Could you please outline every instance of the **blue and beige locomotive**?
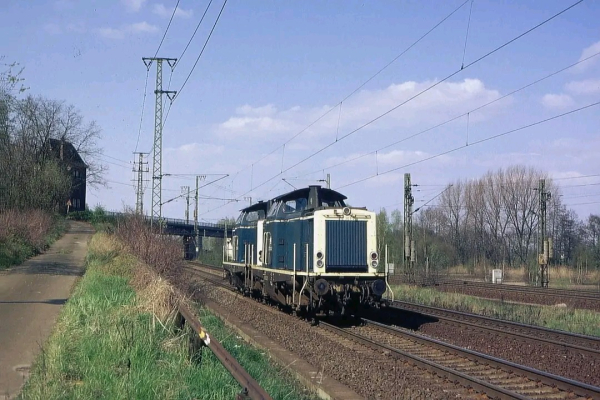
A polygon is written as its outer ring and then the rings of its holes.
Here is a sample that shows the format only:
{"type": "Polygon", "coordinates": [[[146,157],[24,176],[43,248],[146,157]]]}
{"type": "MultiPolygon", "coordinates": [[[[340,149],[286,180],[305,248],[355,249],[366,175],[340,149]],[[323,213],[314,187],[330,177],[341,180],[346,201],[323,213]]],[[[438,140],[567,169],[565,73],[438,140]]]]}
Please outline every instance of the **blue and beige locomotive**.
{"type": "Polygon", "coordinates": [[[231,283],[248,293],[266,299],[270,299],[301,313],[332,312],[344,314],[355,310],[363,305],[380,306],[387,286],[382,272],[378,272],[380,260],[377,250],[375,213],[368,211],[364,208],[350,207],[345,204],[346,197],[337,191],[316,186],[308,186],[279,196],[269,201],[256,203],[242,210],[237,220],[229,250],[224,252],[224,269],[231,283]]]}

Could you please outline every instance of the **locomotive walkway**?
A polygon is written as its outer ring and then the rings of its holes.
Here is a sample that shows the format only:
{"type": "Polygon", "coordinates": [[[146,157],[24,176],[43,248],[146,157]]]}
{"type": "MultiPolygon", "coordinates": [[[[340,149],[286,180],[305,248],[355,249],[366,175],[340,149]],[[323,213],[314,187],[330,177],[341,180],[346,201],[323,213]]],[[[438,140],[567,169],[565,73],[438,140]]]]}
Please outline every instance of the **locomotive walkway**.
{"type": "Polygon", "coordinates": [[[51,246],[47,252],[31,259],[20,265],[0,273],[0,399],[11,399],[17,396],[26,380],[32,363],[50,334],[63,304],[67,301],[77,277],[83,274],[83,265],[88,243],[94,230],[88,224],[69,220],[68,230],[65,235],[51,246]]]}

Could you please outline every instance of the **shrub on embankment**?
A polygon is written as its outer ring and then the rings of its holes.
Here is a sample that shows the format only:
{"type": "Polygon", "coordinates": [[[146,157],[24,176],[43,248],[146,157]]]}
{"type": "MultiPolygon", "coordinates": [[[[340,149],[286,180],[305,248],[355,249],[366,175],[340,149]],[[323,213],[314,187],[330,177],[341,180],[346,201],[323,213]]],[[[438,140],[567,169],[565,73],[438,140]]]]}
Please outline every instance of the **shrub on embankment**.
{"type": "MultiPolygon", "coordinates": [[[[131,399],[233,399],[241,388],[209,350],[205,349],[191,357],[187,351],[191,332],[175,330],[174,311],[179,300],[174,288],[130,253],[129,248],[114,235],[99,232],[91,240],[86,261],[86,273],[62,311],[54,332],[35,363],[31,376],[21,395],[22,399],[78,399],[82,398],[131,399]]],[[[241,343],[209,314],[207,322],[211,335],[223,340],[223,344],[237,356],[245,369],[260,371],[263,379],[258,381],[277,399],[303,399],[294,385],[283,381],[281,371],[269,365],[267,357],[241,343]]]]}
{"type": "Polygon", "coordinates": [[[65,222],[63,218],[57,215],[52,215],[46,212],[39,210],[31,210],[23,211],[10,209],[12,210],[0,210],[0,269],[20,264],[29,257],[39,254],[52,244],[65,231],[65,222]]]}
{"type": "Polygon", "coordinates": [[[151,229],[143,218],[132,214],[116,221],[114,231],[116,237],[128,248],[130,252],[148,265],[152,266],[159,275],[175,282],[181,274],[181,270],[183,261],[183,246],[180,238],[175,238],[158,234],[158,229],[151,229]]]}

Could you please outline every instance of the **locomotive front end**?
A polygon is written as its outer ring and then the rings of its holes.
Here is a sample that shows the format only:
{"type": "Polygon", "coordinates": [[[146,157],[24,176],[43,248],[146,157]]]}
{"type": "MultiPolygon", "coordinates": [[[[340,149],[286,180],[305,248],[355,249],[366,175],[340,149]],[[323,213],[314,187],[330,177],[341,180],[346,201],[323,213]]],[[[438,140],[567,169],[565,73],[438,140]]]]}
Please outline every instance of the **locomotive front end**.
{"type": "Polygon", "coordinates": [[[315,211],[314,216],[314,224],[315,236],[313,258],[313,271],[319,277],[315,282],[315,293],[320,296],[326,301],[336,303],[346,309],[350,305],[356,306],[362,304],[378,305],[386,289],[384,278],[384,273],[380,272],[380,259],[377,249],[376,224],[376,214],[363,208],[346,207],[328,208],[315,211]]]}

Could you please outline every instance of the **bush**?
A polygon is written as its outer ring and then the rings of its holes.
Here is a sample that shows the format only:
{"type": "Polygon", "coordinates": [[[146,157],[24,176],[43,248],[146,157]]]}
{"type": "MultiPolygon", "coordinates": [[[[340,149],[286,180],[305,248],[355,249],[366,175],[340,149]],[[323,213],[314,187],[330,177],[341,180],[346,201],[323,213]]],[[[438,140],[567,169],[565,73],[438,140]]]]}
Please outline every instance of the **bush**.
{"type": "Polygon", "coordinates": [[[21,211],[12,209],[0,211],[0,268],[21,264],[28,257],[38,254],[47,248],[54,240],[61,235],[64,230],[64,220],[58,216],[54,217],[48,213],[40,210],[35,210],[21,211]]]}
{"type": "Polygon", "coordinates": [[[128,247],[133,254],[155,269],[160,275],[170,280],[174,280],[179,277],[181,273],[183,254],[183,247],[181,241],[167,236],[160,235],[157,229],[152,229],[141,216],[131,214],[117,220],[115,224],[115,233],[120,240],[128,247]]]}

